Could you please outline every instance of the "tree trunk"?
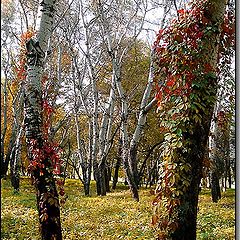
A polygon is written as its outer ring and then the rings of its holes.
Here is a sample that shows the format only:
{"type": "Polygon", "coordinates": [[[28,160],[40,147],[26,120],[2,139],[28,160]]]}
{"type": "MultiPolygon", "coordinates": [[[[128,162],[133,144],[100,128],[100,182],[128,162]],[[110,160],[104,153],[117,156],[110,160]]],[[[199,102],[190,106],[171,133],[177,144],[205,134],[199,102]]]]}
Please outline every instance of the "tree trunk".
{"type": "Polygon", "coordinates": [[[216,171],[212,171],[211,176],[211,189],[212,201],[216,203],[217,203],[220,198],[221,200],[221,193],[219,181],[218,174],[217,175],[216,171]]]}
{"type": "Polygon", "coordinates": [[[14,149],[14,145],[16,141],[17,133],[17,129],[15,123],[14,126],[13,125],[11,136],[8,147],[7,146],[7,151],[5,155],[5,159],[4,156],[4,150],[2,153],[3,155],[1,157],[2,160],[1,165],[1,177],[5,177],[7,174],[7,172],[9,168],[9,164],[11,160],[11,155],[14,149]]]}
{"type": "MultiPolygon", "coordinates": [[[[196,240],[197,211],[199,190],[200,183],[202,176],[204,155],[206,150],[212,116],[216,100],[217,92],[217,78],[215,70],[211,70],[211,74],[196,75],[191,86],[191,92],[189,97],[182,98],[182,102],[186,101],[191,107],[197,102],[202,107],[204,103],[204,108],[198,108],[186,107],[188,111],[183,111],[187,120],[185,121],[180,118],[175,119],[179,121],[177,127],[181,132],[181,142],[178,146],[174,144],[173,140],[178,140],[170,129],[165,136],[165,147],[163,150],[162,178],[157,188],[157,195],[153,203],[155,205],[159,204],[160,199],[166,199],[167,204],[162,203],[165,210],[162,214],[162,216],[158,215],[159,219],[153,218],[153,222],[158,222],[158,239],[185,240],[196,240]],[[205,80],[203,85],[197,83],[205,80]],[[200,119],[195,119],[198,114],[200,119]],[[196,100],[191,96],[194,96],[196,100]]],[[[195,0],[196,8],[203,7],[204,16],[208,19],[210,28],[216,27],[218,31],[213,31],[207,36],[205,36],[204,46],[204,50],[199,49],[203,57],[200,64],[198,57],[192,56],[192,62],[196,61],[196,66],[202,65],[210,63],[212,69],[216,69],[218,60],[218,50],[220,39],[221,25],[223,20],[225,9],[225,0],[208,0],[205,6],[195,0]]],[[[171,119],[172,116],[168,109],[173,109],[172,104],[176,101],[171,101],[167,102],[165,98],[161,99],[159,104],[165,111],[165,121],[171,119]]],[[[179,71],[182,75],[182,62],[174,59],[169,64],[178,64],[179,71]]],[[[186,21],[191,21],[186,14],[186,21]]],[[[170,55],[171,50],[167,53],[170,55]]]]}
{"type": "Polygon", "coordinates": [[[50,145],[43,138],[43,118],[42,114],[43,110],[41,78],[44,67],[44,60],[53,23],[54,6],[55,2],[54,0],[45,0],[41,1],[42,11],[40,26],[37,36],[37,41],[30,39],[27,43],[27,57],[28,61],[27,76],[25,87],[24,98],[25,120],[26,136],[28,155],[30,162],[29,169],[33,178],[33,182],[36,188],[37,206],[38,210],[41,235],[42,240],[51,240],[49,239],[61,240],[62,238],[60,216],[60,208],[58,196],[52,169],[53,169],[52,156],[48,154],[46,150],[50,145]]]}
{"type": "Polygon", "coordinates": [[[75,117],[76,133],[77,142],[78,150],[78,157],[79,161],[82,171],[82,182],[84,186],[84,191],[86,196],[90,195],[89,194],[89,190],[90,182],[88,174],[89,169],[87,161],[87,154],[85,151],[84,142],[81,138],[80,133],[80,124],[78,118],[77,113],[75,113],[75,117]]]}
{"type": "MultiPolygon", "coordinates": [[[[140,184],[141,183],[145,168],[146,168],[147,162],[147,161],[156,147],[160,145],[163,142],[158,142],[149,149],[147,155],[144,160],[141,166],[140,170],[138,174],[138,184],[140,184]]],[[[149,173],[148,179],[150,179],[150,174],[151,176],[152,169],[148,171],[149,173]]],[[[154,169],[156,166],[156,164],[153,165],[155,165],[154,169]]]]}
{"type": "Polygon", "coordinates": [[[129,165],[129,163],[128,150],[126,146],[124,146],[125,142],[123,139],[123,147],[122,152],[123,166],[125,171],[126,177],[127,182],[132,193],[132,195],[134,200],[139,201],[139,197],[138,190],[133,174],[129,165]]]}
{"type": "Polygon", "coordinates": [[[111,192],[110,188],[111,174],[111,170],[109,166],[107,166],[105,172],[106,186],[106,192],[111,192]]]}
{"type": "Polygon", "coordinates": [[[138,189],[139,189],[139,178],[137,164],[137,144],[135,144],[131,146],[129,150],[130,167],[133,177],[134,181],[135,182],[138,189]]]}
{"type": "Polygon", "coordinates": [[[231,174],[231,170],[229,167],[228,172],[228,181],[229,187],[231,190],[232,184],[231,174]]]}
{"type": "Polygon", "coordinates": [[[190,184],[186,191],[179,199],[181,204],[177,207],[178,225],[177,229],[171,234],[173,240],[181,240],[196,239],[196,230],[197,210],[199,190],[199,187],[202,175],[202,162],[208,137],[208,133],[207,129],[209,129],[210,125],[210,121],[203,127],[196,126],[195,130],[195,134],[191,138],[191,143],[192,141],[191,147],[189,146],[191,150],[186,157],[187,162],[191,164],[191,172],[187,173],[190,175],[190,184]]]}
{"type": "Polygon", "coordinates": [[[140,139],[144,126],[146,122],[146,118],[147,114],[152,107],[157,103],[156,99],[153,99],[148,105],[148,102],[152,88],[153,82],[153,75],[154,71],[153,62],[153,55],[154,51],[151,52],[150,66],[149,71],[148,82],[142,98],[140,108],[141,110],[138,117],[138,122],[135,129],[134,133],[130,142],[129,153],[129,158],[130,168],[136,185],[139,186],[139,176],[137,166],[137,150],[140,139]]]}
{"type": "Polygon", "coordinates": [[[117,185],[118,179],[119,167],[120,169],[121,163],[121,157],[120,157],[121,155],[117,157],[117,161],[115,166],[113,178],[112,189],[115,190],[117,185]]]}
{"type": "MultiPolygon", "coordinates": [[[[3,89],[3,103],[4,108],[2,109],[1,110],[1,114],[3,114],[3,121],[1,117],[1,125],[2,123],[1,132],[1,170],[0,168],[1,174],[1,178],[7,177],[6,176],[6,175],[8,168],[9,160],[5,158],[4,144],[7,130],[7,117],[8,99],[8,93],[7,89],[8,81],[6,70],[5,72],[4,70],[5,78],[3,89]]],[[[2,94],[2,89],[1,92],[2,94]]]]}
{"type": "Polygon", "coordinates": [[[20,166],[21,148],[21,139],[23,131],[23,123],[22,126],[21,126],[17,137],[16,142],[11,155],[10,169],[11,181],[13,187],[15,191],[19,192],[20,180],[20,166]]]}
{"type": "Polygon", "coordinates": [[[101,183],[99,169],[98,165],[96,161],[96,160],[93,159],[93,166],[94,180],[96,181],[96,185],[97,195],[100,196],[101,194],[101,183]]]}
{"type": "Polygon", "coordinates": [[[107,189],[106,188],[106,173],[105,175],[106,168],[105,159],[101,159],[103,160],[100,163],[99,169],[100,177],[99,175],[100,182],[101,192],[101,196],[106,196],[107,189]]]}

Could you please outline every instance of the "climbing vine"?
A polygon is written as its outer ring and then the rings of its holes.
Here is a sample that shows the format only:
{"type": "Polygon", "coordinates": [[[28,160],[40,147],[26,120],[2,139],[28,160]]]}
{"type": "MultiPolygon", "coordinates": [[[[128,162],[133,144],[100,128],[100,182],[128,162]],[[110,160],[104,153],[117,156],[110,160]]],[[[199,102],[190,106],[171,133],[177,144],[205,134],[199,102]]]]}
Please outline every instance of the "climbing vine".
{"type": "MultiPolygon", "coordinates": [[[[43,124],[41,128],[42,136],[42,140],[41,144],[37,139],[29,139],[29,151],[31,158],[28,168],[29,173],[34,173],[40,176],[47,176],[51,173],[53,173],[58,189],[59,194],[63,197],[60,201],[62,203],[66,202],[65,201],[63,183],[61,179],[61,166],[63,162],[61,159],[62,150],[58,144],[49,140],[49,136],[51,125],[51,118],[55,111],[54,109],[46,98],[42,98],[41,103],[41,107],[42,111],[41,115],[43,124]]],[[[26,85],[27,67],[27,60],[28,53],[26,45],[32,40],[36,33],[31,27],[27,32],[22,34],[20,37],[20,49],[18,57],[18,62],[15,67],[15,72],[16,78],[13,84],[17,85],[24,81],[26,85]]],[[[48,80],[49,80],[47,75],[43,73],[41,80],[42,91],[47,88],[45,86],[48,80]]],[[[44,221],[47,220],[47,216],[44,212],[41,219],[44,221]]],[[[55,201],[54,198],[49,198],[52,199],[52,204],[58,204],[58,201],[55,201]]],[[[44,203],[44,198],[42,200],[44,203]]]]}
{"type": "Polygon", "coordinates": [[[209,110],[207,106],[214,104],[216,97],[217,80],[221,69],[221,65],[216,66],[216,61],[230,64],[230,60],[226,54],[234,45],[234,23],[235,19],[232,11],[227,11],[223,23],[219,29],[219,22],[213,22],[209,14],[211,6],[207,0],[201,0],[191,4],[187,9],[182,9],[178,10],[178,19],[173,19],[169,27],[160,30],[154,43],[155,57],[155,76],[156,98],[158,101],[158,108],[160,120],[160,128],[164,135],[164,141],[162,145],[162,160],[159,183],[156,189],[156,196],[152,203],[154,211],[152,219],[152,224],[157,227],[158,235],[158,239],[170,239],[172,233],[178,228],[179,222],[179,218],[176,210],[181,203],[182,197],[190,185],[191,179],[190,175],[192,166],[186,159],[186,154],[190,149],[190,140],[189,135],[193,134],[193,129],[192,122],[201,127],[202,122],[209,118],[210,114],[209,110]],[[219,42],[215,42],[220,38],[220,46],[215,54],[211,49],[219,42]]]}
{"type": "MultiPolygon", "coordinates": [[[[40,176],[43,175],[47,176],[49,173],[53,173],[55,178],[56,183],[58,187],[58,192],[61,197],[60,202],[62,204],[64,204],[66,200],[64,188],[64,182],[61,178],[61,167],[63,163],[61,158],[62,150],[58,143],[49,140],[49,135],[51,128],[51,119],[55,111],[47,99],[42,99],[41,107],[42,109],[42,117],[43,121],[42,128],[42,136],[43,144],[39,148],[39,143],[34,139],[30,141],[30,150],[32,157],[29,167],[30,173],[35,171],[40,173],[40,176]]],[[[49,79],[46,75],[42,75],[42,87],[45,88],[45,85],[49,79]]]]}

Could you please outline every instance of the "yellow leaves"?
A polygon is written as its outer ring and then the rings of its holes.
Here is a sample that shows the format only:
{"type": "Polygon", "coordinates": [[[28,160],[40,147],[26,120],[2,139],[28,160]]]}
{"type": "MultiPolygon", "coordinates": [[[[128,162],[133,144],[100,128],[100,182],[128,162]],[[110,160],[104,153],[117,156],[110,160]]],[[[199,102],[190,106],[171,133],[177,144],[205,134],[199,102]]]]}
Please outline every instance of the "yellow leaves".
{"type": "Polygon", "coordinates": [[[4,16],[8,16],[8,17],[12,15],[14,11],[13,8],[14,10],[14,1],[12,0],[1,0],[1,10],[2,18],[6,17],[4,16]]]}
{"type": "MultiPolygon", "coordinates": [[[[140,202],[138,203],[132,200],[131,194],[125,186],[121,186],[122,190],[118,189],[114,192],[110,193],[105,197],[97,197],[94,192],[91,197],[87,197],[83,196],[83,187],[79,180],[75,180],[71,179],[66,181],[65,190],[69,197],[65,204],[61,209],[61,216],[63,232],[63,239],[67,240],[84,239],[93,239],[116,240],[120,239],[129,240],[135,239],[150,240],[155,240],[153,224],[158,224],[158,216],[162,216],[161,207],[157,206],[156,211],[152,218],[152,207],[150,203],[153,197],[149,194],[149,190],[143,189],[140,190],[140,202]]],[[[12,192],[9,181],[2,180],[2,207],[1,212],[3,240],[14,239],[30,239],[34,240],[33,235],[36,240],[40,239],[38,229],[38,214],[36,208],[34,188],[30,184],[28,179],[21,179],[20,195],[12,195],[12,192]]],[[[217,204],[211,202],[211,197],[210,190],[203,189],[200,196],[198,218],[198,234],[197,239],[201,240],[206,239],[225,239],[234,240],[234,226],[235,222],[234,205],[235,201],[234,196],[234,190],[227,190],[217,204]]],[[[180,201],[176,196],[171,202],[173,206],[178,206],[180,201]]],[[[168,222],[168,226],[172,229],[176,227],[175,223],[168,222]]],[[[162,203],[165,204],[165,198],[162,203]]]]}
{"type": "Polygon", "coordinates": [[[227,192],[222,192],[222,198],[216,203],[212,203],[211,197],[210,190],[202,189],[202,193],[199,198],[199,207],[197,225],[198,223],[197,234],[197,239],[227,239],[231,240],[235,239],[234,237],[235,215],[235,191],[232,189],[227,190],[227,192]],[[225,206],[229,206],[226,208],[225,206]]]}
{"type": "Polygon", "coordinates": [[[64,51],[62,55],[62,62],[61,60],[62,68],[67,72],[69,72],[71,68],[71,64],[72,58],[69,52],[65,51],[64,51]]]}

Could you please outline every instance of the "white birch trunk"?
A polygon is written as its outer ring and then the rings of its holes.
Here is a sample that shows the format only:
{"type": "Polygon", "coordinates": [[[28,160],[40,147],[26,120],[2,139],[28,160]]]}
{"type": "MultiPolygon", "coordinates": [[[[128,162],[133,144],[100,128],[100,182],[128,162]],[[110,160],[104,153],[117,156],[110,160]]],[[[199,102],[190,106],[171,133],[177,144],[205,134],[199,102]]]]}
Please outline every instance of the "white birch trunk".
{"type": "Polygon", "coordinates": [[[152,60],[152,52],[151,57],[151,59],[148,81],[141,103],[140,107],[140,111],[138,119],[138,122],[131,140],[130,144],[130,148],[139,143],[140,137],[144,126],[146,122],[146,117],[149,110],[156,102],[156,100],[154,99],[147,105],[151,92],[153,83],[154,70],[152,60]]]}
{"type": "Polygon", "coordinates": [[[30,165],[32,175],[36,189],[37,203],[39,218],[40,228],[42,240],[48,240],[50,239],[61,240],[62,238],[60,216],[60,209],[58,195],[52,171],[52,163],[49,156],[44,155],[44,159],[36,159],[34,153],[34,149],[44,153],[43,145],[46,144],[43,138],[42,97],[42,88],[41,83],[42,73],[44,69],[44,62],[48,45],[48,41],[51,35],[55,2],[55,0],[41,0],[42,11],[40,25],[36,40],[32,39],[29,40],[26,45],[27,49],[27,61],[28,59],[27,77],[25,87],[25,119],[26,135],[30,164],[37,162],[37,167],[32,167],[35,165],[30,165]],[[45,167],[39,166],[40,162],[45,167]],[[50,204],[53,200],[55,204],[50,204]]]}
{"type": "Polygon", "coordinates": [[[106,156],[108,153],[110,146],[110,140],[112,131],[113,115],[115,103],[115,94],[114,90],[115,82],[114,78],[116,76],[112,75],[112,79],[111,88],[109,96],[108,106],[104,113],[99,133],[99,148],[100,162],[104,155],[106,156]]]}
{"type": "Polygon", "coordinates": [[[89,26],[86,22],[82,1],[80,2],[81,8],[81,15],[83,23],[84,28],[84,32],[85,44],[86,50],[81,49],[86,58],[87,66],[90,79],[91,88],[92,92],[93,108],[91,112],[91,117],[90,119],[91,123],[89,123],[92,128],[90,135],[92,135],[92,140],[88,149],[92,151],[92,153],[89,153],[93,162],[94,177],[96,181],[97,185],[97,194],[99,195],[101,194],[100,179],[100,173],[98,165],[97,157],[99,149],[99,135],[98,114],[99,116],[98,109],[99,105],[98,92],[96,83],[97,79],[96,72],[94,68],[93,63],[91,58],[90,45],[90,37],[89,26]]]}

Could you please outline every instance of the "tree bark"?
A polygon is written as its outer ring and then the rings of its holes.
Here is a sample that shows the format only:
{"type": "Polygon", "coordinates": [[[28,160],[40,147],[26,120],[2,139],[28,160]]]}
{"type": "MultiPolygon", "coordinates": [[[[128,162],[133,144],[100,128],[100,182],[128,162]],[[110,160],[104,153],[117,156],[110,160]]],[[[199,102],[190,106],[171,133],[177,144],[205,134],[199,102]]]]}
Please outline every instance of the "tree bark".
{"type": "Polygon", "coordinates": [[[216,171],[212,171],[211,176],[211,189],[212,201],[216,203],[217,203],[220,198],[221,200],[221,191],[219,182],[219,178],[217,173],[216,171]]]}
{"type": "Polygon", "coordinates": [[[120,138],[119,140],[118,153],[117,160],[115,166],[114,174],[113,178],[112,189],[114,190],[116,189],[116,185],[118,181],[118,176],[121,163],[122,147],[122,142],[120,138]]]}
{"type": "MultiPolygon", "coordinates": [[[[157,143],[150,148],[147,154],[147,155],[143,161],[143,162],[141,166],[140,170],[138,174],[138,186],[141,183],[143,176],[145,168],[146,168],[147,162],[148,159],[156,147],[160,145],[163,142],[159,142],[157,143]]],[[[149,174],[152,172],[152,170],[151,170],[150,169],[149,174]]],[[[148,179],[150,179],[150,175],[148,177],[148,179]]]]}
{"type": "Polygon", "coordinates": [[[135,129],[134,133],[130,142],[129,155],[129,160],[134,180],[137,186],[139,186],[139,179],[137,165],[137,154],[138,144],[140,140],[141,135],[143,131],[144,126],[146,122],[146,118],[147,114],[152,107],[157,103],[156,99],[154,99],[148,105],[148,102],[150,95],[152,89],[154,72],[153,61],[153,52],[154,54],[153,50],[151,53],[149,73],[148,82],[142,98],[140,108],[140,112],[138,118],[138,122],[135,128],[135,129]]]}
{"type": "Polygon", "coordinates": [[[87,159],[87,153],[85,152],[85,148],[82,140],[80,134],[80,124],[78,118],[77,113],[75,113],[75,117],[76,133],[77,142],[78,150],[78,155],[79,161],[82,171],[82,182],[84,186],[84,191],[86,196],[88,196],[90,191],[89,186],[90,188],[90,181],[88,171],[91,171],[91,167],[89,170],[87,159]]]}
{"type": "MultiPolygon", "coordinates": [[[[1,166],[1,177],[5,177],[7,174],[9,168],[9,164],[11,160],[11,155],[14,148],[14,146],[16,139],[17,132],[16,132],[17,130],[15,124],[12,129],[12,131],[8,147],[7,146],[7,151],[5,154],[4,151],[3,149],[1,158],[2,159],[1,166]],[[5,155],[5,158],[4,156],[5,155]]],[[[3,147],[4,149],[4,146],[3,147]]]]}
{"type": "Polygon", "coordinates": [[[3,127],[1,130],[1,178],[6,177],[7,170],[8,170],[9,161],[10,160],[5,158],[4,144],[7,130],[7,116],[8,98],[8,93],[7,88],[8,80],[6,72],[4,70],[5,76],[4,86],[3,91],[4,96],[3,98],[4,108],[2,109],[3,115],[3,127]]]}
{"type": "MultiPolygon", "coordinates": [[[[189,147],[190,151],[185,157],[187,162],[191,164],[191,170],[190,174],[191,178],[190,184],[187,190],[184,194],[180,199],[180,205],[178,211],[179,225],[177,229],[173,232],[172,237],[173,240],[183,240],[196,239],[197,208],[198,204],[199,187],[202,176],[202,163],[207,142],[210,128],[210,124],[214,108],[215,103],[206,103],[208,111],[207,113],[202,113],[202,123],[200,124],[192,123],[194,127],[192,136],[191,135],[185,137],[190,140],[191,143],[189,147]]],[[[211,20],[220,27],[224,15],[225,9],[225,1],[210,0],[209,3],[211,4],[210,11],[211,20]]],[[[208,59],[215,67],[217,63],[217,56],[218,46],[216,40],[220,38],[218,34],[211,36],[212,40],[211,45],[212,50],[208,54],[210,55],[210,59],[208,59]],[[216,43],[214,46],[212,43],[216,43]]],[[[211,94],[216,100],[217,90],[217,79],[213,79],[209,78],[207,88],[213,93],[211,94]]],[[[204,94],[198,92],[198,93],[203,102],[204,94]]]]}

